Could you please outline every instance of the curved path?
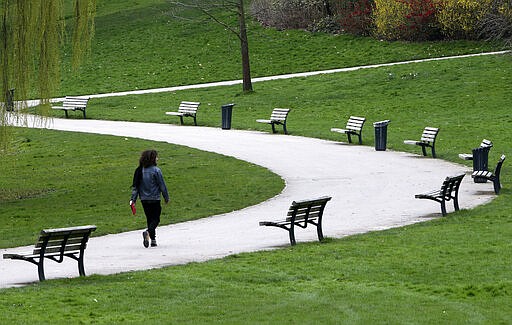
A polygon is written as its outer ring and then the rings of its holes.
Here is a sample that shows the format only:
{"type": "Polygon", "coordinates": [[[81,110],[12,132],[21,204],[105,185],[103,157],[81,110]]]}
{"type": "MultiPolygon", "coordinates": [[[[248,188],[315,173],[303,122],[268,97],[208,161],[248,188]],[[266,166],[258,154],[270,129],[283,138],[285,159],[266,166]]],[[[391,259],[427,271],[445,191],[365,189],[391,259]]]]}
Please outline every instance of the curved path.
{"type": "MultiPolygon", "coordinates": [[[[265,202],[237,211],[193,221],[158,228],[158,247],[147,249],[142,246],[141,231],[137,231],[92,238],[86,251],[85,263],[87,274],[110,274],[132,270],[139,270],[217,258],[241,252],[265,250],[290,245],[286,231],[273,227],[259,227],[259,221],[284,217],[291,201],[326,195],[334,197],[326,207],[324,218],[324,234],[329,237],[337,237],[400,226],[426,220],[439,215],[440,208],[437,202],[413,199],[416,193],[438,188],[446,176],[471,170],[465,166],[407,153],[384,151],[377,152],[371,147],[308,138],[251,131],[225,130],[215,128],[126,122],[54,119],[49,127],[53,129],[141,138],[179,144],[232,156],[268,168],[285,179],[286,187],[281,194],[265,202]]],[[[10,287],[37,281],[37,268],[28,262],[0,259],[0,287],[10,287]]],[[[475,184],[468,175],[461,186],[460,203],[462,209],[470,208],[488,201],[494,197],[490,184],[475,184]]],[[[48,261],[46,270],[47,278],[77,276],[76,261],[60,264],[48,261]]],[[[296,232],[298,242],[317,240],[314,227],[296,232]]],[[[29,251],[32,247],[20,247],[11,249],[1,249],[0,253],[29,251]]],[[[454,208],[449,206],[449,213],[454,208]]]]}

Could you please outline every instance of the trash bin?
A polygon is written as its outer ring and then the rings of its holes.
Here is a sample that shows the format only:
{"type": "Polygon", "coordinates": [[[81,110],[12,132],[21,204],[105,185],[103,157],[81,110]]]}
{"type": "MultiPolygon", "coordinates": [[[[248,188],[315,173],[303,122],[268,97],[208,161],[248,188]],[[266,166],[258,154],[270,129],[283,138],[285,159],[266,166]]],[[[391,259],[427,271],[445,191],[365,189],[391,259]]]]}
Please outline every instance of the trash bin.
{"type": "Polygon", "coordinates": [[[15,89],[14,88],[7,90],[7,103],[6,110],[9,111],[14,111],[14,93],[15,89]]]}
{"type": "MultiPolygon", "coordinates": [[[[473,171],[481,170],[486,171],[488,170],[488,154],[491,147],[480,147],[472,150],[473,160],[473,171]]],[[[475,177],[474,180],[475,183],[484,183],[488,181],[484,178],[479,177],[475,177]]]]}
{"type": "Polygon", "coordinates": [[[383,120],[385,121],[381,121],[373,123],[373,125],[375,129],[375,150],[378,151],[384,151],[386,150],[387,138],[387,127],[390,121],[391,120],[383,120]]]}
{"type": "Polygon", "coordinates": [[[232,113],[232,109],[235,104],[231,103],[232,104],[228,104],[222,105],[222,129],[226,129],[226,130],[231,128],[232,113]]]}

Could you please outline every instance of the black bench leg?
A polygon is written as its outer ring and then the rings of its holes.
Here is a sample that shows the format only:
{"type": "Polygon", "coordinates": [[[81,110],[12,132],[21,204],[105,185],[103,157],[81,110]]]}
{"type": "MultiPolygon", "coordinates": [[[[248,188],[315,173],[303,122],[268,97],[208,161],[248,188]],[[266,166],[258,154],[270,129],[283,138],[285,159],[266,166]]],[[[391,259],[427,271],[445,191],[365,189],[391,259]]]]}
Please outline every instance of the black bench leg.
{"type": "Polygon", "coordinates": [[[286,126],[286,123],[283,124],[283,129],[285,134],[288,134],[286,126]]]}
{"type": "Polygon", "coordinates": [[[432,157],[435,158],[436,158],[436,155],[434,146],[431,147],[432,151],[432,157]]]}
{"type": "Polygon", "coordinates": [[[193,116],[194,121],[194,125],[197,126],[196,118],[197,117],[193,116]]]}
{"type": "Polygon", "coordinates": [[[362,136],[360,135],[358,135],[359,139],[359,144],[362,145],[362,136]]]}
{"type": "Polygon", "coordinates": [[[184,124],[183,117],[182,116],[178,116],[180,117],[180,124],[183,125],[184,124]]]}
{"type": "Polygon", "coordinates": [[[86,119],[86,112],[84,108],[83,113],[83,118],[86,119]]]}
{"type": "Polygon", "coordinates": [[[447,214],[446,209],[446,205],[445,200],[442,200],[441,203],[441,208],[442,216],[445,216],[447,214]]]}
{"type": "Polygon", "coordinates": [[[423,144],[422,147],[421,145],[422,149],[423,156],[427,156],[426,148],[423,144]]]}
{"type": "Polygon", "coordinates": [[[292,246],[296,244],[295,236],[294,231],[294,225],[292,224],[290,225],[289,234],[290,242],[292,246]]]}
{"type": "Polygon", "coordinates": [[[492,180],[493,182],[493,183],[495,194],[499,194],[499,192],[501,188],[501,186],[499,178],[498,179],[497,177],[492,180]]]}
{"type": "Polygon", "coordinates": [[[68,111],[66,110],[64,110],[65,114],[65,117],[68,118],[68,111]]]}
{"type": "Polygon", "coordinates": [[[317,226],[317,233],[319,241],[322,241],[324,237],[323,236],[322,227],[320,222],[317,226]]]}
{"type": "Polygon", "coordinates": [[[41,281],[45,281],[44,266],[44,258],[41,258],[38,264],[38,270],[39,280],[41,281]]]}
{"type": "Polygon", "coordinates": [[[454,210],[457,211],[459,210],[458,198],[456,196],[453,200],[454,206],[454,210]]]}
{"type": "Polygon", "coordinates": [[[272,131],[274,133],[276,133],[276,131],[274,123],[271,123],[272,131]]]}
{"type": "Polygon", "coordinates": [[[79,274],[81,276],[85,276],[86,274],[85,275],[84,260],[82,255],[78,260],[78,264],[79,274]]]}

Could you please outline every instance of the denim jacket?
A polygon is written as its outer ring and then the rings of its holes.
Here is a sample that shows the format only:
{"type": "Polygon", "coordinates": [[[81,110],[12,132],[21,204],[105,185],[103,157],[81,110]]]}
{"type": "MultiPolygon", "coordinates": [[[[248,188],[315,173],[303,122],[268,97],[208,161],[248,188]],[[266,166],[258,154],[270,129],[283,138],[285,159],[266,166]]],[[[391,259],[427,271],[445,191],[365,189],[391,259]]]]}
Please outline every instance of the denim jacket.
{"type": "Polygon", "coordinates": [[[169,200],[169,196],[167,188],[160,169],[156,166],[150,166],[142,169],[142,179],[138,188],[134,186],[132,189],[131,200],[134,202],[136,202],[138,196],[143,201],[147,200],[158,201],[161,199],[160,194],[162,194],[166,202],[170,201],[169,200]]]}

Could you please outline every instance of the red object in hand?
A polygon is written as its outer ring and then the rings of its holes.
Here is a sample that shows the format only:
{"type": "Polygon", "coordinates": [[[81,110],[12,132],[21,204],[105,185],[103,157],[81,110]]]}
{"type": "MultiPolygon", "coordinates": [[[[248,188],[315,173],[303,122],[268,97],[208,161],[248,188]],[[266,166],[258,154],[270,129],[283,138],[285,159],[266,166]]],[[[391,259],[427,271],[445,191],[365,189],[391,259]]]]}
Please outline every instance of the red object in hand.
{"type": "Polygon", "coordinates": [[[130,205],[132,212],[133,215],[136,215],[136,208],[135,203],[131,203],[130,205]]]}

